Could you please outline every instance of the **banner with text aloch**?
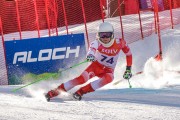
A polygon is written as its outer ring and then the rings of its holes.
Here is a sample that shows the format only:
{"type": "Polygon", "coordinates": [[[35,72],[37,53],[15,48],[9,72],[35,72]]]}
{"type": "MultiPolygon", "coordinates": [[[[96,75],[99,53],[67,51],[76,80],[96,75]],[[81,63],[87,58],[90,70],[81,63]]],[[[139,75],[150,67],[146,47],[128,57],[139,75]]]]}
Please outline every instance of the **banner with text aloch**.
{"type": "Polygon", "coordinates": [[[8,75],[9,85],[20,84],[40,79],[49,79],[58,78],[59,74],[58,73],[59,69],[65,69],[84,60],[85,60],[86,52],[84,36],[84,34],[72,34],[70,35],[56,36],[50,37],[38,38],[22,40],[7,41],[5,42],[6,54],[6,58],[8,71],[8,75]]]}

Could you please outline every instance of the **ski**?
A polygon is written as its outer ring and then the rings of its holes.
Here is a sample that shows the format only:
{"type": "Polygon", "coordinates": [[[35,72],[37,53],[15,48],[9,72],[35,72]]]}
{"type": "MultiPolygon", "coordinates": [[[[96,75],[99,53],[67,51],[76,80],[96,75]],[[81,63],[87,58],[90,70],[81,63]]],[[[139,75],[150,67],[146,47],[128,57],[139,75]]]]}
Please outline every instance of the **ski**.
{"type": "MultiPolygon", "coordinates": [[[[180,74],[180,71],[170,70],[165,70],[163,71],[178,73],[176,74],[180,74]]],[[[116,85],[125,80],[126,79],[123,79],[119,80],[112,84],[115,85],[116,85]]],[[[143,73],[143,71],[139,71],[141,72],[138,72],[132,75],[132,77],[143,73]]]]}
{"type": "Polygon", "coordinates": [[[180,71],[170,70],[166,70],[164,71],[171,72],[172,72],[180,74],[180,71]]]}
{"type": "Polygon", "coordinates": [[[77,95],[77,94],[66,93],[62,93],[58,95],[60,97],[55,97],[51,98],[47,93],[45,95],[44,93],[44,98],[45,98],[47,102],[49,102],[56,98],[60,99],[62,101],[79,101],[83,98],[82,97],[77,95]]]}

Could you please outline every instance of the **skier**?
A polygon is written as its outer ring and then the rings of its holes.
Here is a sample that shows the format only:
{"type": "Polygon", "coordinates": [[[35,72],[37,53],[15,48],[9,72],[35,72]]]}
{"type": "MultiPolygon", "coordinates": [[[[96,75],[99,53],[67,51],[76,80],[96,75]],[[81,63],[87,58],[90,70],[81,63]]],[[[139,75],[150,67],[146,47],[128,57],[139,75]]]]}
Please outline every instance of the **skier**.
{"type": "Polygon", "coordinates": [[[73,94],[73,98],[76,100],[81,100],[82,96],[87,93],[92,92],[96,90],[113,81],[114,75],[114,71],[118,58],[119,54],[121,50],[125,53],[126,57],[127,66],[123,76],[124,79],[130,79],[132,76],[131,70],[132,60],[132,55],[130,49],[126,43],[126,41],[122,39],[115,39],[114,36],[114,30],[113,26],[109,23],[108,22],[104,22],[99,25],[97,36],[97,39],[91,43],[89,50],[86,57],[87,61],[93,62],[85,69],[85,70],[81,75],[75,78],[64,83],[63,83],[55,89],[48,92],[45,96],[48,102],[52,98],[59,95],[61,91],[65,91],[66,92],[78,85],[84,84],[85,83],[90,79],[96,76],[100,79],[98,79],[82,87],[73,94]]]}

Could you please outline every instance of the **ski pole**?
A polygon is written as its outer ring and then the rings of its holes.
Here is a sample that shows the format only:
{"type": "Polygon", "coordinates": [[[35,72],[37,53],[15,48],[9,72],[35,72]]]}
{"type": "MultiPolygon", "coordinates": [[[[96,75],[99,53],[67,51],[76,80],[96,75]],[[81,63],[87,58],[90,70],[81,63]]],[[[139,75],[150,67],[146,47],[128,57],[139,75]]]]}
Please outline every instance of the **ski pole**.
{"type": "Polygon", "coordinates": [[[129,88],[132,88],[132,86],[129,79],[126,80],[128,80],[129,88]]]}
{"type": "MultiPolygon", "coordinates": [[[[15,92],[21,89],[36,83],[41,81],[46,80],[51,77],[52,77],[56,74],[58,73],[53,73],[55,74],[52,74],[48,76],[40,78],[34,81],[32,81],[32,82],[18,88],[13,89],[12,92],[15,92]]],[[[57,72],[60,73],[69,69],[74,68],[84,63],[89,62],[86,60],[82,62],[81,62],[70,67],[60,71],[57,72]]]]}
{"type": "MultiPolygon", "coordinates": [[[[113,84],[113,85],[117,85],[118,84],[122,81],[126,79],[121,79],[121,80],[118,81],[113,84]]],[[[132,88],[132,86],[128,78],[127,81],[128,79],[129,88],[132,88]]]]}
{"type": "Polygon", "coordinates": [[[74,68],[84,63],[89,62],[86,60],[82,62],[81,62],[70,67],[63,70],[58,71],[58,73],[60,73],[69,69],[74,68]]]}

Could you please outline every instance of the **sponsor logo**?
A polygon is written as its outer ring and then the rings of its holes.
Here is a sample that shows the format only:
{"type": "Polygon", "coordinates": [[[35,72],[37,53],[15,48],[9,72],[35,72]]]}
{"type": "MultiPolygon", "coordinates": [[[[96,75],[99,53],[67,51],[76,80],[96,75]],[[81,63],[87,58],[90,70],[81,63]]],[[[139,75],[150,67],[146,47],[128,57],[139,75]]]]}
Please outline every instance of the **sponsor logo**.
{"type": "Polygon", "coordinates": [[[55,60],[69,58],[70,54],[74,54],[76,58],[77,57],[79,56],[80,46],[76,46],[76,48],[74,49],[72,49],[69,47],[56,48],[52,49],[44,49],[40,50],[36,58],[32,58],[33,51],[27,51],[17,52],[14,54],[13,63],[13,64],[17,64],[17,62],[27,63],[40,61],[44,61],[55,60]]]}
{"type": "Polygon", "coordinates": [[[104,53],[111,54],[116,54],[118,51],[118,49],[102,49],[103,54],[104,53]]]}

